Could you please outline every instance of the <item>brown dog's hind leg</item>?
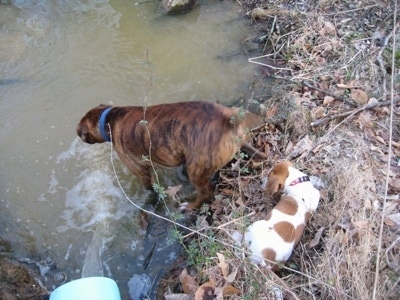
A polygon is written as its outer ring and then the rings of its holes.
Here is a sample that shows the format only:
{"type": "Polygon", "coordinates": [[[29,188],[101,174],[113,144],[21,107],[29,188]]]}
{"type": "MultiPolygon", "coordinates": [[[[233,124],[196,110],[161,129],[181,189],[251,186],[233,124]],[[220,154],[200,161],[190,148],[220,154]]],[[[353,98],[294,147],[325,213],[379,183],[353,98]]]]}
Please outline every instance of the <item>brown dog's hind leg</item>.
{"type": "Polygon", "coordinates": [[[187,164],[187,171],[190,181],[196,190],[196,197],[194,201],[183,203],[180,208],[182,210],[192,210],[200,208],[203,203],[212,201],[212,188],[210,180],[210,177],[214,174],[213,170],[208,169],[204,170],[204,165],[192,164],[187,164]]]}

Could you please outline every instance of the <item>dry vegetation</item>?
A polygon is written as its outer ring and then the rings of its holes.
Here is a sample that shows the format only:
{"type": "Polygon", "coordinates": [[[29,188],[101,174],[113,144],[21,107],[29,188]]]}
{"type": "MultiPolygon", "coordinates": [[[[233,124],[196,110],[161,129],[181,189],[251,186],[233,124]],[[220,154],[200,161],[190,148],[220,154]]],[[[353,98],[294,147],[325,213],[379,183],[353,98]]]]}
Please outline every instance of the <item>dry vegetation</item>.
{"type": "Polygon", "coordinates": [[[262,164],[254,164],[240,157],[227,169],[221,171],[211,212],[204,212],[198,219],[196,229],[207,235],[190,235],[188,251],[190,266],[181,274],[180,289],[198,299],[325,299],[398,299],[400,292],[400,136],[399,76],[400,47],[392,42],[399,39],[395,34],[400,19],[393,20],[397,12],[393,1],[256,1],[241,2],[259,32],[259,40],[264,50],[262,56],[249,60],[259,64],[263,76],[276,78],[276,89],[272,98],[261,104],[261,112],[267,123],[253,132],[253,144],[268,155],[268,160],[262,164]],[[308,224],[306,231],[290,260],[275,274],[252,265],[241,251],[235,247],[231,236],[234,231],[242,231],[249,223],[262,218],[276,204],[276,199],[268,199],[260,189],[260,178],[275,162],[283,159],[289,159],[300,169],[321,179],[323,183],[320,206],[308,224]],[[389,104],[393,97],[394,105],[389,104]]]}

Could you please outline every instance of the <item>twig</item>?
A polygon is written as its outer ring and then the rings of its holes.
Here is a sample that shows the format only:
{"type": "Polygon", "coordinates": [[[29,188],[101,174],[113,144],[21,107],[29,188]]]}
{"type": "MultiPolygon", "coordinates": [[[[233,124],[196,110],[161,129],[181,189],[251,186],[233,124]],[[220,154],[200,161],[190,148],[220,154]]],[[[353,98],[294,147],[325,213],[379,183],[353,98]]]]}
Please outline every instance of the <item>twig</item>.
{"type": "MultiPolygon", "coordinates": [[[[288,295],[291,300],[299,300],[299,299],[295,293],[291,290],[284,280],[283,280],[272,271],[273,270],[267,269],[268,274],[276,280],[284,289],[289,295],[288,295]]],[[[260,270],[259,268],[260,272],[263,272],[260,270]]]]}
{"type": "Polygon", "coordinates": [[[217,227],[215,228],[217,229],[221,229],[226,226],[232,223],[235,223],[240,220],[251,216],[255,214],[254,210],[253,212],[250,213],[246,215],[236,219],[234,219],[230,221],[220,225],[217,227]]]}
{"type": "Polygon", "coordinates": [[[335,94],[331,93],[330,92],[320,88],[313,86],[305,81],[302,82],[302,83],[309,88],[323,93],[329,96],[333,97],[338,100],[342,101],[345,103],[354,107],[357,107],[357,104],[346,99],[342,97],[334,95],[335,94]]]}
{"type": "Polygon", "coordinates": [[[356,11],[360,10],[364,10],[369,9],[380,5],[376,4],[372,4],[374,5],[371,5],[359,8],[352,9],[344,11],[339,11],[332,13],[326,13],[321,15],[324,16],[330,16],[334,15],[335,16],[339,14],[345,14],[356,11]]]}
{"type": "Polygon", "coordinates": [[[393,125],[394,97],[394,88],[395,66],[396,34],[397,25],[396,27],[397,17],[397,0],[394,2],[393,23],[393,28],[392,51],[392,59],[391,86],[391,106],[389,124],[389,138],[388,155],[386,175],[385,184],[385,197],[383,203],[379,233],[378,244],[376,256],[375,276],[374,280],[373,291],[373,295],[372,299],[375,300],[377,296],[377,290],[379,279],[379,267],[381,254],[383,230],[384,224],[384,216],[385,210],[387,203],[387,198],[389,186],[389,176],[391,164],[392,152],[393,125]]]}
{"type": "Polygon", "coordinates": [[[385,37],[383,45],[380,49],[376,57],[376,60],[378,63],[382,77],[382,87],[383,91],[382,92],[383,96],[385,96],[387,95],[386,86],[386,71],[385,66],[382,60],[382,54],[386,47],[391,36],[391,33],[390,33],[385,37]]]}
{"type": "Polygon", "coordinates": [[[250,58],[249,57],[248,62],[264,66],[268,67],[272,69],[279,70],[283,70],[290,71],[293,69],[287,68],[282,68],[273,66],[268,64],[255,61],[253,61],[261,58],[265,58],[266,56],[267,55],[263,55],[261,56],[250,58]]]}
{"type": "Polygon", "coordinates": [[[331,120],[342,117],[352,116],[362,111],[369,109],[373,109],[373,108],[385,106],[392,105],[394,106],[395,104],[400,103],[400,96],[397,96],[391,100],[380,102],[373,103],[357,108],[356,110],[348,111],[336,114],[323,118],[309,124],[313,127],[319,126],[325,124],[331,120]]]}

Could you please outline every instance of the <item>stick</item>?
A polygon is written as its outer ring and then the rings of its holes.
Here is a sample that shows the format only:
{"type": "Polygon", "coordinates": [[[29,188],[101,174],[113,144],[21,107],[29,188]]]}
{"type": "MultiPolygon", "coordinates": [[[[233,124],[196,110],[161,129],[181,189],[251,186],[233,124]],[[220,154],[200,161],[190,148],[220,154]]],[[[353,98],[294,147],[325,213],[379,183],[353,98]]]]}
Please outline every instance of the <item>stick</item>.
{"type": "Polygon", "coordinates": [[[373,286],[373,292],[372,299],[374,300],[378,298],[377,293],[378,293],[378,289],[380,273],[380,263],[383,234],[384,220],[384,214],[387,203],[388,192],[389,188],[389,171],[391,167],[392,152],[393,130],[393,121],[394,107],[395,99],[397,100],[396,103],[399,101],[399,97],[394,98],[394,88],[395,66],[396,35],[396,31],[397,27],[396,23],[397,19],[397,0],[394,2],[393,25],[392,52],[392,61],[391,88],[391,104],[389,124],[389,135],[388,156],[386,172],[385,187],[385,196],[383,202],[382,212],[379,227],[379,235],[377,249],[376,253],[375,270],[375,274],[373,286]]]}
{"type": "Polygon", "coordinates": [[[337,96],[333,94],[328,91],[321,89],[317,87],[313,86],[305,81],[301,82],[306,86],[310,88],[321,92],[329,96],[333,97],[338,100],[342,101],[347,104],[352,106],[353,107],[357,107],[357,104],[346,99],[342,97],[338,96],[337,96]]]}
{"type": "MultiPolygon", "coordinates": [[[[334,118],[346,117],[352,115],[354,115],[362,111],[375,108],[376,107],[380,107],[384,106],[391,105],[392,101],[388,99],[388,101],[379,102],[368,104],[356,109],[356,110],[344,112],[336,114],[323,118],[309,124],[313,127],[314,127],[325,124],[331,120],[336,119],[334,118]]],[[[394,105],[400,102],[400,96],[398,96],[393,99],[393,105],[394,105]]]]}

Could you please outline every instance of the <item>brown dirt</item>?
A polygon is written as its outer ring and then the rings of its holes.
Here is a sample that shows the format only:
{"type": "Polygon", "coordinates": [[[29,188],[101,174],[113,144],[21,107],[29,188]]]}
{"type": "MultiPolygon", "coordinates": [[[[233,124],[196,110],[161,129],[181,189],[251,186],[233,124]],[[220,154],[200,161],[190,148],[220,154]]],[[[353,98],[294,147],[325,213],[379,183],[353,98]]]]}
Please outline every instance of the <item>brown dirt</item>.
{"type": "Polygon", "coordinates": [[[0,256],[0,299],[5,300],[17,300],[22,299],[37,300],[41,300],[48,299],[48,292],[43,288],[40,285],[35,279],[35,276],[24,266],[19,263],[13,259],[4,256],[0,256]]]}

